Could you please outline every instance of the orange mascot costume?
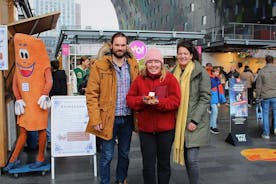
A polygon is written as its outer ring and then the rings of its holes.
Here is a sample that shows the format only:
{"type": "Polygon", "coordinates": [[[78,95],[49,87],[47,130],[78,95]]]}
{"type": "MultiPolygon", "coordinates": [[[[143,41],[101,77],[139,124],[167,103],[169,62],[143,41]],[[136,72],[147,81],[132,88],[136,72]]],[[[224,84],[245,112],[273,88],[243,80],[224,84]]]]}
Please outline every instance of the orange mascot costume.
{"type": "Polygon", "coordinates": [[[44,154],[46,142],[46,131],[48,119],[48,110],[51,104],[50,99],[48,96],[52,86],[52,79],[50,61],[43,41],[32,36],[19,33],[14,35],[15,57],[15,64],[16,66],[13,81],[13,91],[16,99],[15,106],[15,113],[17,116],[17,123],[20,128],[20,133],[14,150],[7,165],[3,170],[6,171],[18,167],[20,163],[18,157],[26,142],[27,136],[27,131],[38,131],[39,134],[38,141],[39,146],[38,155],[35,162],[29,166],[31,169],[43,166],[45,163],[45,159],[44,154]]]}

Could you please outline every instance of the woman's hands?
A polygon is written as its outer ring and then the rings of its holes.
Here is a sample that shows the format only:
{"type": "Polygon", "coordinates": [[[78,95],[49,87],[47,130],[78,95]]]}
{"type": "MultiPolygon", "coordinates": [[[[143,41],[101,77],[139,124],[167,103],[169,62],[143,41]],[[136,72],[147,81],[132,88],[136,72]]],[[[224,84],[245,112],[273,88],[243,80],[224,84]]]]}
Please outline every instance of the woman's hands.
{"type": "Polygon", "coordinates": [[[143,96],[143,103],[150,105],[154,105],[159,103],[159,100],[154,96],[143,96]]]}

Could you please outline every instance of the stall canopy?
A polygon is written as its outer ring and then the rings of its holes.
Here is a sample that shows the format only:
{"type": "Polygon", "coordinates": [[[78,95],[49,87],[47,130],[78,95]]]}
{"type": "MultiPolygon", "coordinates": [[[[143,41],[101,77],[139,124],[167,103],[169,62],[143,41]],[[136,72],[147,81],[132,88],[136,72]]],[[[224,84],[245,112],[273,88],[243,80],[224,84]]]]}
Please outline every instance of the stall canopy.
{"type": "Polygon", "coordinates": [[[10,34],[14,35],[16,33],[22,33],[31,35],[36,34],[53,29],[55,29],[58,19],[60,15],[60,12],[51,12],[53,13],[49,13],[38,16],[33,17],[22,20],[8,24],[8,29],[10,33],[10,34]]]}

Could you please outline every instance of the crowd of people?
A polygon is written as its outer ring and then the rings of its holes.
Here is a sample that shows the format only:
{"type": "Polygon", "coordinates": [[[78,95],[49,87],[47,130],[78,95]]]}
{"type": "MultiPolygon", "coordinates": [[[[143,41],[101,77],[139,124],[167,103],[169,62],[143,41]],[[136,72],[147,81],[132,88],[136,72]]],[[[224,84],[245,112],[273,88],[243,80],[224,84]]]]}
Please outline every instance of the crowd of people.
{"type": "MultiPolygon", "coordinates": [[[[270,138],[269,119],[269,108],[271,104],[274,114],[274,132],[276,136],[276,85],[274,81],[276,77],[276,68],[273,64],[273,57],[268,55],[265,59],[267,64],[263,69],[259,69],[255,75],[247,64],[240,73],[232,65],[229,72],[225,72],[223,67],[207,63],[205,67],[200,64],[198,51],[190,41],[180,40],[177,45],[176,55],[177,63],[169,71],[164,63],[164,58],[160,50],[154,47],[148,50],[144,60],[144,68],[139,70],[138,64],[128,45],[128,38],[123,32],[118,32],[112,36],[110,43],[104,45],[100,50],[96,61],[92,62],[89,57],[84,56],[80,58],[80,62],[74,73],[77,83],[78,94],[86,96],[89,119],[86,131],[97,136],[97,147],[100,153],[99,168],[101,184],[110,184],[110,169],[116,143],[118,151],[118,157],[116,169],[116,183],[127,184],[127,180],[132,132],[137,132],[139,136],[143,168],[143,179],[145,184],[169,184],[171,174],[170,155],[173,150],[173,161],[178,164],[185,165],[190,184],[199,184],[200,168],[199,153],[200,147],[208,145],[210,141],[210,133],[218,134],[219,130],[217,125],[218,111],[221,104],[227,104],[227,98],[229,94],[229,86],[228,81],[232,78],[238,78],[245,81],[248,97],[248,108],[256,102],[261,103],[263,108],[263,132],[262,136],[265,140],[270,138]]],[[[53,86],[49,96],[67,95],[66,75],[64,70],[59,70],[58,61],[51,61],[52,69],[53,86]]],[[[16,159],[19,153],[15,152],[5,170],[16,167],[16,159]]],[[[50,132],[50,125],[46,131],[50,132]]]]}

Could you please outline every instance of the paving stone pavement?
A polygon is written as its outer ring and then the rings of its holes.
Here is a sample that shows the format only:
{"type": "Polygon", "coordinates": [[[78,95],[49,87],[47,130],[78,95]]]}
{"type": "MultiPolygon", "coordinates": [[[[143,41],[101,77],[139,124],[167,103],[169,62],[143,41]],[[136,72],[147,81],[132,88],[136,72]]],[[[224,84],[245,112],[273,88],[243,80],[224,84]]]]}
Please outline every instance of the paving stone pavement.
{"type": "MultiPolygon", "coordinates": [[[[229,132],[229,107],[223,104],[219,110],[218,127],[221,133],[217,135],[211,135],[211,145],[200,149],[200,160],[201,174],[200,179],[202,184],[269,184],[276,183],[276,176],[275,172],[276,168],[276,162],[254,161],[249,161],[243,157],[240,153],[243,149],[254,148],[269,148],[276,149],[276,139],[273,134],[269,140],[260,139],[261,129],[257,124],[255,118],[255,107],[249,108],[248,127],[249,136],[252,140],[252,144],[244,146],[234,146],[224,142],[229,132]]],[[[99,183],[98,177],[94,177],[92,164],[90,156],[82,156],[80,157],[76,157],[56,158],[56,166],[55,179],[51,180],[51,174],[49,171],[45,176],[41,176],[41,173],[34,173],[24,174],[16,178],[13,176],[2,172],[0,178],[0,184],[77,184],[94,184],[99,183]]],[[[138,135],[134,133],[131,147],[129,173],[128,180],[129,184],[143,184],[142,173],[142,163],[138,135]]],[[[172,162],[172,172],[170,184],[188,184],[185,168],[172,162]]],[[[34,160],[37,152],[23,151],[20,157],[26,163],[34,160]]],[[[112,163],[112,181],[114,184],[115,176],[116,156],[117,152],[115,152],[114,159],[112,163]]],[[[47,151],[47,157],[50,158],[50,153],[47,151]]]]}

